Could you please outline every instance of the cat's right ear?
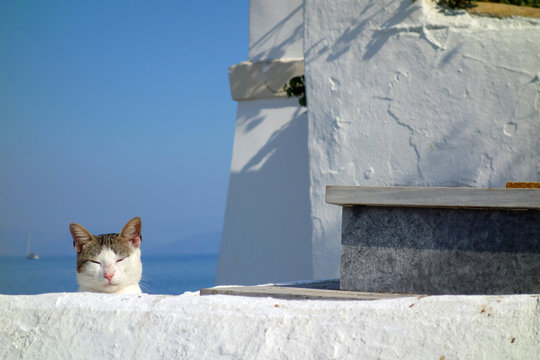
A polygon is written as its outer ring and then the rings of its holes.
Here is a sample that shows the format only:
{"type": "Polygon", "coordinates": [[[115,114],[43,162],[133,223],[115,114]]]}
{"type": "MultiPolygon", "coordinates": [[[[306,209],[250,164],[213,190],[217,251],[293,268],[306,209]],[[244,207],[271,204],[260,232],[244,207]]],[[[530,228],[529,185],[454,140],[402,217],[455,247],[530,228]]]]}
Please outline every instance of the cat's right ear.
{"type": "Polygon", "coordinates": [[[73,244],[75,249],[77,253],[81,252],[84,245],[89,242],[93,238],[89,231],[80,225],[72,222],[69,226],[70,230],[73,240],[73,244]]]}
{"type": "Polygon", "coordinates": [[[121,231],[119,236],[124,239],[128,241],[136,248],[139,248],[142,240],[141,230],[142,224],[140,217],[135,217],[128,222],[121,231]]]}

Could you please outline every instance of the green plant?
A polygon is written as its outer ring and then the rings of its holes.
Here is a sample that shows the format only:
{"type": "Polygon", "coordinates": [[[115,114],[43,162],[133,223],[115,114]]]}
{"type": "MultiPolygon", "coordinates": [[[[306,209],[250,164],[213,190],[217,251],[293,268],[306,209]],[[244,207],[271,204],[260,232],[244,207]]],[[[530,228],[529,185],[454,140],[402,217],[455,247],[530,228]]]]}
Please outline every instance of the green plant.
{"type": "Polygon", "coordinates": [[[472,7],[472,1],[474,0],[440,0],[438,4],[444,4],[453,9],[460,8],[467,8],[472,7]]]}
{"type": "Polygon", "coordinates": [[[286,93],[288,97],[298,97],[298,101],[301,106],[307,107],[307,102],[305,88],[305,80],[304,75],[300,75],[302,76],[297,76],[290,79],[289,82],[284,85],[283,89],[286,93]]]}
{"type": "MultiPolygon", "coordinates": [[[[522,6],[526,6],[540,8],[540,0],[485,0],[482,2],[488,2],[508,4],[522,6]]],[[[453,9],[460,8],[468,8],[473,6],[473,2],[478,2],[475,0],[440,0],[438,4],[443,4],[453,9]]]]}

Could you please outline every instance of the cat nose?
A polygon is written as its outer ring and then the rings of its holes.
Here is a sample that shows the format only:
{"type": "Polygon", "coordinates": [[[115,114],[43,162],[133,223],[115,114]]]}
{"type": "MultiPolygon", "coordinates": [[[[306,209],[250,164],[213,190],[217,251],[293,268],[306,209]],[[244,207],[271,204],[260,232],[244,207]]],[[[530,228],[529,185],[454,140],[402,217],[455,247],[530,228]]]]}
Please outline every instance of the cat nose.
{"type": "Polygon", "coordinates": [[[114,272],[106,272],[104,275],[105,278],[110,282],[113,276],[114,276],[114,272]]]}

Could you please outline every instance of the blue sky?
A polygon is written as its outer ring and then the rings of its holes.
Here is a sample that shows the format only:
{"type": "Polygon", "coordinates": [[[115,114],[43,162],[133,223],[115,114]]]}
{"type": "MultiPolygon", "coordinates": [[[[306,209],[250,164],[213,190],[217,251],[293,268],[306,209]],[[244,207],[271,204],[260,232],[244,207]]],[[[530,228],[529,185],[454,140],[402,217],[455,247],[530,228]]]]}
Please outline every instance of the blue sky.
{"type": "Polygon", "coordinates": [[[94,233],[118,232],[130,218],[141,215],[143,222],[143,249],[158,246],[197,234],[218,232],[222,229],[237,106],[230,96],[227,68],[247,58],[249,1],[1,1],[0,9],[0,254],[24,254],[26,237],[31,231],[34,248],[42,254],[70,254],[73,250],[68,229],[69,222],[78,222],[94,233]]]}

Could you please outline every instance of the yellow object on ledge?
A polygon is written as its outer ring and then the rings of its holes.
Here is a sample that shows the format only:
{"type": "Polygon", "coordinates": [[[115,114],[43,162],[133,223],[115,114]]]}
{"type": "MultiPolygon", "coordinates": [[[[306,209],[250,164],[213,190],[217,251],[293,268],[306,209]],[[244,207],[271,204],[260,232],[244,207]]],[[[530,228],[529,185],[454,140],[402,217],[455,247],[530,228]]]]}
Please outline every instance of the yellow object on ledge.
{"type": "Polygon", "coordinates": [[[540,188],[540,182],[507,182],[506,184],[506,188],[540,188]]]}
{"type": "Polygon", "coordinates": [[[470,14],[483,16],[491,16],[499,18],[514,16],[530,17],[535,18],[540,18],[540,8],[536,8],[524,6],[519,6],[507,4],[486,2],[479,1],[474,3],[473,7],[466,9],[470,14]]]}

